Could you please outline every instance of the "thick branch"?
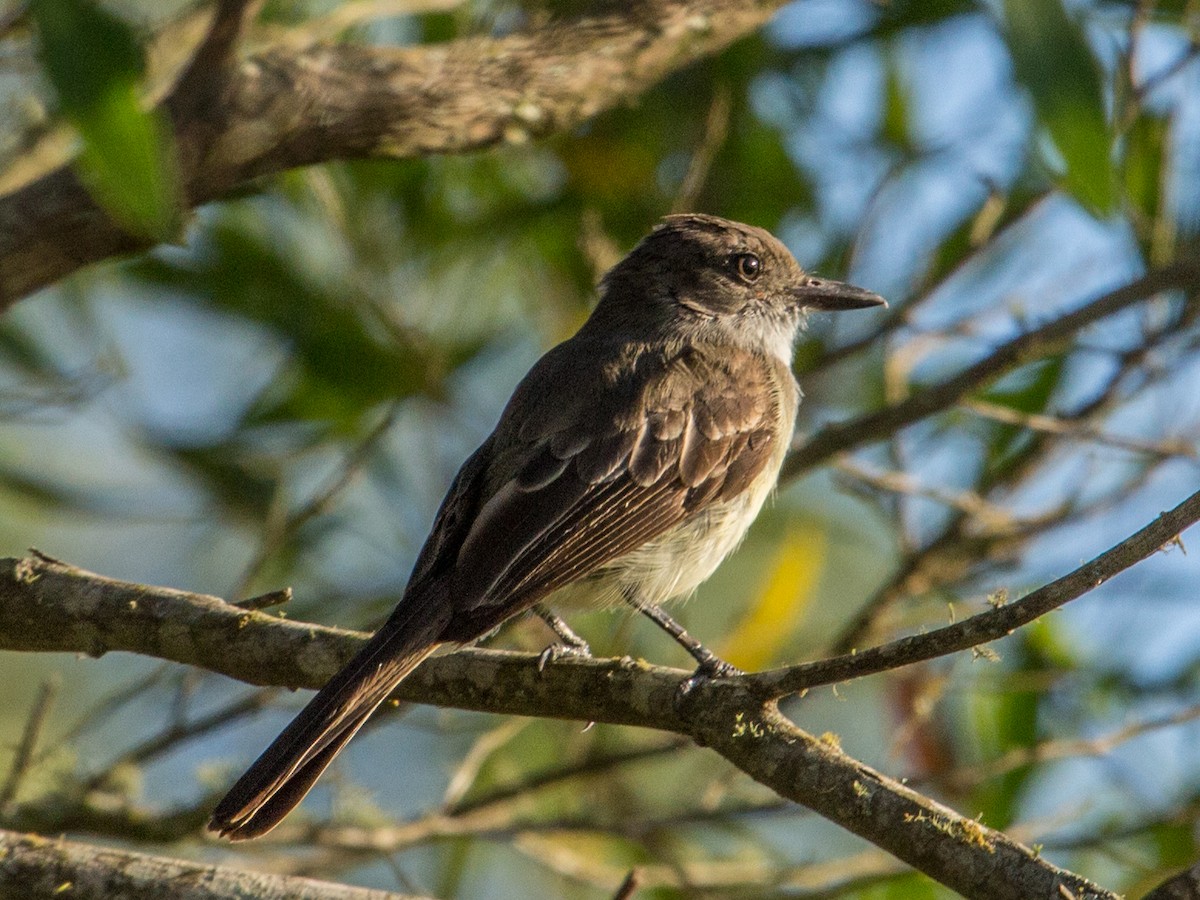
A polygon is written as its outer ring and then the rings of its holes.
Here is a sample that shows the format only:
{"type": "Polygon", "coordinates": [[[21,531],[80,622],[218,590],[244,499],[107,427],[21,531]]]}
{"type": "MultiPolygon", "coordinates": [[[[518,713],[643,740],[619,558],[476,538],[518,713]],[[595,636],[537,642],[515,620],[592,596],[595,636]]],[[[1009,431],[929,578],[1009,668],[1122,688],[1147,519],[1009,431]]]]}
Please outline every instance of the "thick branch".
{"type": "Polygon", "coordinates": [[[704,736],[712,738],[711,747],[751,776],[787,798],[804,805],[883,848],[966,897],[999,900],[1027,900],[1034,897],[1073,897],[1079,900],[1117,900],[1117,896],[1074,874],[1053,866],[1006,835],[967,818],[846,755],[832,736],[820,739],[804,733],[770,706],[759,716],[738,717],[732,728],[714,721],[704,736]]]}
{"type": "MultiPolygon", "coordinates": [[[[874,771],[840,752],[832,743],[806,735],[779,714],[770,698],[814,682],[812,665],[756,676],[700,682],[682,706],[677,701],[677,686],[688,673],[629,661],[567,660],[540,672],[529,655],[475,650],[429,660],[401,685],[398,698],[501,713],[581,719],[636,725],[680,733],[716,750],[753,778],[880,846],[958,891],[976,897],[1050,896],[1063,885],[1076,897],[1113,897],[1075,874],[1057,869],[1024,847],[874,771]]],[[[0,565],[0,649],[81,651],[97,654],[120,648],[204,667],[255,683],[317,686],[341,666],[363,640],[353,633],[276,619],[260,612],[242,610],[216,598],[109,580],[38,555],[0,565]]],[[[1200,517],[1199,493],[1075,572],[1011,605],[946,629],[845,658],[821,673],[822,683],[902,665],[990,640],[1082,594],[1160,548],[1200,517]]]]}
{"type": "Polygon", "coordinates": [[[0,896],[44,900],[108,900],[117,896],[126,900],[157,900],[168,896],[176,900],[232,900],[248,897],[270,900],[417,900],[409,895],[346,886],[304,878],[246,872],[65,841],[0,830],[0,896]]]}
{"type": "MultiPolygon", "coordinates": [[[[175,127],[184,196],[192,206],[230,194],[255,178],[314,163],[360,157],[412,157],[471,151],[566,131],[600,112],[633,99],[674,70],[717,51],[761,26],[782,0],[639,0],[625,4],[607,4],[608,12],[498,38],[466,38],[446,44],[410,48],[366,47],[347,44],[273,48],[231,66],[219,50],[227,46],[229,17],[222,19],[166,104],[175,127]]],[[[121,231],[95,203],[66,166],[0,199],[0,311],[27,294],[95,261],[148,247],[146,240],[121,231]]],[[[220,8],[234,13],[243,4],[228,0],[220,8]]]]}

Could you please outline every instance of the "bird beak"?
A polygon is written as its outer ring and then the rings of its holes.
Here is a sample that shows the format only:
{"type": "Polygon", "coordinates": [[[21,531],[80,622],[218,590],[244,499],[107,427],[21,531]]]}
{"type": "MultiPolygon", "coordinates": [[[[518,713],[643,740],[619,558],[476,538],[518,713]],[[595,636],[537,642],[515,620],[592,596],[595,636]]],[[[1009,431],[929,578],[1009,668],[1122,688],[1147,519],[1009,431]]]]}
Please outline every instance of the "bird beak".
{"type": "Polygon", "coordinates": [[[790,289],[789,293],[798,305],[811,310],[834,311],[861,309],[877,306],[887,307],[886,300],[873,292],[842,282],[812,277],[806,277],[800,284],[790,289]]]}

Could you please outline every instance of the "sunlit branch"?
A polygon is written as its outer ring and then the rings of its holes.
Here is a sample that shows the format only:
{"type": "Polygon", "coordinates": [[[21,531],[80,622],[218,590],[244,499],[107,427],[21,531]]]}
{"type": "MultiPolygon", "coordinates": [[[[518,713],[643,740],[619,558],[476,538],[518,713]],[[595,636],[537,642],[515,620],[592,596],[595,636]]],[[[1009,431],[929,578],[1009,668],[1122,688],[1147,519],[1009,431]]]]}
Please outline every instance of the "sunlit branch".
{"type": "MultiPolygon", "coordinates": [[[[164,104],[173,124],[183,191],[190,207],[251,187],[256,179],[313,163],[368,157],[407,158],[474,151],[563,133],[605,110],[631,101],[675,70],[719,50],[763,25],[783,0],[650,0],[606,5],[603,13],[559,20],[500,37],[470,37],[436,45],[402,48],[344,43],[279,42],[238,61],[235,46],[244,1],[224,0],[207,39],[164,104]]],[[[148,240],[124,232],[101,210],[67,164],[0,199],[0,309],[90,263],[147,248],[148,240]]]]}
{"type": "Polygon", "coordinates": [[[1006,636],[1016,629],[1089,592],[1115,575],[1166,547],[1200,518],[1200,491],[1173,509],[1164,513],[1147,526],[1086,564],[1016,601],[978,614],[963,621],[922,634],[903,638],[874,648],[750,677],[776,696],[905,666],[974,647],[1006,636]]]}
{"type": "Polygon", "coordinates": [[[129,900],[162,900],[165,885],[169,885],[172,900],[227,900],[231,897],[253,897],[264,900],[404,900],[413,896],[290,877],[247,872],[66,841],[0,831],[0,895],[38,900],[42,898],[69,897],[79,900],[109,900],[117,896],[129,900]]]}
{"type": "MultiPolygon", "coordinates": [[[[980,896],[1042,895],[1062,884],[1085,896],[1112,896],[1076,875],[1060,870],[1002,834],[964,817],[850,758],[831,742],[809,736],[779,714],[770,699],[805,677],[804,669],[701,682],[681,705],[677,688],[688,673],[630,661],[569,660],[538,670],[531,655],[474,650],[429,660],[401,685],[399,699],[496,712],[629,724],[684,734],[712,749],[783,798],[805,805],[951,887],[980,896]],[[992,893],[979,893],[979,883],[993,884],[992,893]]],[[[9,560],[0,571],[0,648],[100,652],[123,649],[208,668],[256,683],[315,686],[324,682],[362,643],[359,635],[242,610],[216,598],[106,579],[43,557],[9,560]]],[[[1165,528],[1183,529],[1182,513],[1177,509],[1126,542],[1135,547],[1165,528]]],[[[889,665],[904,656],[883,649],[889,665]]]]}
{"type": "MultiPolygon", "coordinates": [[[[906,595],[954,583],[977,569],[977,560],[994,560],[997,556],[996,540],[1028,539],[1077,514],[1064,504],[1057,509],[1049,510],[1035,522],[1025,522],[1020,535],[975,533],[974,520],[964,512],[956,510],[940,531],[924,545],[904,557],[889,580],[881,586],[828,646],[833,653],[846,653],[863,642],[880,614],[894,602],[906,595]]],[[[1067,422],[1086,422],[1110,412],[1121,400],[1123,386],[1131,375],[1142,371],[1148,358],[1167,340],[1193,326],[1200,315],[1200,303],[1193,302],[1184,307],[1178,315],[1146,335],[1139,344],[1119,353],[1116,367],[1092,397],[1077,408],[1058,417],[1067,422]]],[[[1010,493],[1038,471],[1055,444],[1050,434],[1034,431],[1027,445],[1000,466],[985,469],[974,491],[986,499],[1001,491],[1010,493]]],[[[1106,506],[1105,500],[1090,504],[1089,512],[1106,506]]]]}
{"type": "Polygon", "coordinates": [[[934,386],[918,390],[906,399],[848,421],[829,425],[801,444],[786,460],[781,478],[787,480],[843,451],[851,450],[892,436],[909,425],[948,409],[1012,370],[1057,351],[1076,333],[1087,326],[1164,291],[1176,289],[1194,290],[1200,286],[1200,265],[1178,263],[1151,272],[1098,298],[1071,312],[1002,344],[981,360],[954,376],[934,386]]]}
{"type": "Polygon", "coordinates": [[[964,408],[981,417],[994,421],[1070,438],[1075,440],[1088,441],[1115,448],[1167,459],[1180,457],[1194,459],[1200,454],[1195,444],[1181,438],[1151,441],[1107,432],[1093,423],[1065,419],[1049,415],[1023,412],[1004,406],[980,400],[969,400],[961,404],[964,408]]]}

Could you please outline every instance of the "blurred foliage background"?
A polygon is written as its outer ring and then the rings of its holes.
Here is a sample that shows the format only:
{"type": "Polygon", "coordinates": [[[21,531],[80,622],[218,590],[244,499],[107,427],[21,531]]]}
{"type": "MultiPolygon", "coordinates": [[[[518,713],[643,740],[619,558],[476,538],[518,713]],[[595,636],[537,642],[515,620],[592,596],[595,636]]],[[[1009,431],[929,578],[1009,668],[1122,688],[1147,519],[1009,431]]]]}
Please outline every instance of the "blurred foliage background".
{"type": "MultiPolygon", "coordinates": [[[[184,244],[88,270],[16,306],[0,324],[0,550],[17,556],[29,545],[106,575],[240,598],[291,584],[290,618],[369,628],[393,606],[452,473],[491,428],[516,381],[540,354],[583,322],[600,274],[668,211],[691,208],[759,224],[782,236],[807,268],[877,290],[893,302],[890,313],[814,319],[798,353],[801,438],[940,382],[1011,338],[1195,250],[1200,211],[1200,6],[1192,0],[1129,3],[1084,0],[795,0],[765,29],[572,133],[471,156],[333,164],[293,172],[196,213],[184,244]]],[[[643,866],[644,896],[942,897],[946,890],[735,773],[703,750],[634,730],[416,708],[376,719],[274,841],[220,848],[200,838],[211,802],[305,699],[137,658],[84,659],[0,656],[0,773],[41,695],[53,693],[33,769],[0,801],[0,825],[52,833],[72,831],[163,852],[452,897],[608,897],[630,866],[643,866]]],[[[737,555],[678,613],[692,631],[740,667],[759,670],[947,622],[1040,584],[1118,541],[1195,488],[1200,427],[1200,338],[1196,303],[1170,293],[1098,321],[948,410],[791,480],[737,555]]],[[[1177,547],[974,658],[966,654],[796,698],[786,710],[805,729],[837,734],[846,750],[1114,889],[1135,895],[1200,856],[1200,613],[1195,568],[1177,547]]],[[[149,124],[88,116],[95,100],[71,98],[18,15],[0,39],[0,168],[12,173],[65,116],[85,138],[98,185],[138,181],[127,216],[153,230],[170,223],[169,165],[149,124]],[[112,162],[139,140],[141,167],[112,162]]],[[[469,2],[418,15],[393,5],[271,0],[250,37],[325,27],[334,9],[364,8],[334,39],[415,45],[579,13],[578,3],[469,2]]],[[[679,648],[623,613],[572,617],[597,652],[686,665],[679,648]]],[[[143,36],[191,14],[192,6],[108,6],[143,36]]],[[[493,643],[539,650],[550,638],[538,622],[508,626],[493,643]]],[[[114,97],[141,89],[136,49],[112,63],[114,97]]],[[[86,63],[90,34],[64,28],[86,63]]]]}

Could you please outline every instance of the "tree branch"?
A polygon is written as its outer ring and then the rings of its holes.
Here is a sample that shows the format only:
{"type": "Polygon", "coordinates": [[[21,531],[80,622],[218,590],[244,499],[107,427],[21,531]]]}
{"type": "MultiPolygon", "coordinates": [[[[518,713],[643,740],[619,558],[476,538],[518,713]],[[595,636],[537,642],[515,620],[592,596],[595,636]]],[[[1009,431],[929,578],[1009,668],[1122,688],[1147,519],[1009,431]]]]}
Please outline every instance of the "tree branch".
{"type": "Polygon", "coordinates": [[[777,697],[825,684],[830,684],[908,665],[946,655],[1005,637],[1018,628],[1082,596],[1117,574],[1161,550],[1200,518],[1200,491],[1173,509],[1160,515],[1156,520],[1099,556],[1068,574],[1030,593],[1018,601],[992,609],[951,625],[922,634],[907,637],[863,651],[777,670],[751,677],[777,697]]]}
{"type": "MultiPolygon", "coordinates": [[[[496,38],[476,37],[414,48],[368,47],[344,44],[270,48],[231,66],[229,56],[244,1],[222,0],[208,37],[165,104],[174,126],[184,196],[190,207],[225,196],[256,179],[295,167],[334,160],[369,157],[403,158],[473,151],[563,132],[609,108],[629,102],[676,69],[717,51],[761,26],[783,0],[650,0],[608,5],[607,12],[496,38]]],[[[0,199],[0,312],[27,294],[95,261],[149,247],[147,240],[124,232],[99,208],[66,165],[0,199]]]]}
{"type": "Polygon", "coordinates": [[[1024,364],[1048,355],[1083,328],[1161,292],[1175,289],[1196,290],[1200,285],[1200,263],[1191,261],[1174,264],[1152,271],[1040,327],[1022,334],[998,347],[983,359],[936,386],[920,390],[904,400],[851,420],[826,426],[788,456],[780,477],[789,480],[838,453],[888,438],[907,426],[954,406],[969,395],[1024,364]]]}
{"type": "Polygon", "coordinates": [[[246,872],[59,840],[54,840],[0,830],[0,896],[24,898],[28,900],[109,900],[115,896],[130,900],[157,900],[168,895],[175,900],[232,900],[251,896],[263,900],[418,900],[411,895],[365,889],[302,878],[246,872]]]}
{"type": "Polygon", "coordinates": [[[57,696],[62,680],[56,675],[44,681],[28,718],[20,741],[16,750],[9,774],[0,790],[0,815],[8,813],[17,794],[24,776],[32,764],[38,740],[46,720],[57,696]]]}
{"type": "MultiPolygon", "coordinates": [[[[862,644],[882,612],[911,592],[926,593],[965,576],[977,559],[991,565],[1010,556],[1023,543],[1055,524],[1065,523],[1072,517],[1096,511],[1111,501],[1101,499],[1087,504],[1087,510],[1069,502],[1045,511],[1015,534],[981,534],[972,517],[956,510],[938,533],[904,556],[891,576],[828,645],[830,653],[846,653],[862,644]]],[[[1135,345],[1116,353],[1115,366],[1091,396],[1060,416],[1069,423],[1083,423],[1112,412],[1122,400],[1122,386],[1175,336],[1187,333],[1200,317],[1200,303],[1193,302],[1149,328],[1135,345]]],[[[1041,471],[1055,442],[1048,433],[1034,430],[1025,446],[998,467],[984,469],[974,489],[981,498],[993,498],[999,494],[1010,496],[1041,471]]],[[[1119,490],[1128,493],[1133,483],[1127,481],[1119,490]]]]}
{"type": "MultiPolygon", "coordinates": [[[[931,633],[905,639],[866,652],[769,673],[701,682],[681,705],[676,690],[688,673],[627,660],[565,660],[539,672],[532,655],[473,650],[428,660],[396,692],[399,699],[485,711],[630,724],[683,734],[715,751],[781,796],[809,807],[963,894],[986,898],[1050,896],[1062,885],[1076,897],[1115,897],[1072,873],[1056,868],[1016,842],[925,797],[843,754],[834,741],[817,739],[801,731],[779,713],[774,698],[813,684],[842,680],[953,652],[997,638],[1082,594],[1164,546],[1200,517],[1199,492],[1085,566],[1015,603],[931,633]]],[[[261,612],[243,610],[212,597],[106,579],[40,555],[0,563],[0,649],[71,650],[96,654],[120,649],[203,667],[254,683],[314,687],[326,681],[362,643],[361,635],[273,618],[261,612]]]]}

